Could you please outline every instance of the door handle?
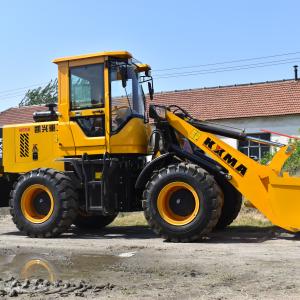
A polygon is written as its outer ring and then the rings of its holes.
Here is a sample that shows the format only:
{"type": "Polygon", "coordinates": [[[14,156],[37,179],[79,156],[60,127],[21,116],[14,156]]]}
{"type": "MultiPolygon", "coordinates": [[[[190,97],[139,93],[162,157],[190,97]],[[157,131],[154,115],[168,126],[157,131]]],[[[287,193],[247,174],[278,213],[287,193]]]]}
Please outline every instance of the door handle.
{"type": "Polygon", "coordinates": [[[95,114],[102,114],[105,112],[102,110],[96,110],[91,113],[95,114]]]}

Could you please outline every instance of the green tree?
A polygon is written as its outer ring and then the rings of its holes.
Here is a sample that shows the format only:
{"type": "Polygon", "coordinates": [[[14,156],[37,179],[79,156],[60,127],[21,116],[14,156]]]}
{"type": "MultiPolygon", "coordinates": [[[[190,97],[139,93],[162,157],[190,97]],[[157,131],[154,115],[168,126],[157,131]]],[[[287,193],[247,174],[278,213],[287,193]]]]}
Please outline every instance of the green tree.
{"type": "Polygon", "coordinates": [[[294,153],[290,156],[286,162],[283,167],[283,171],[287,171],[294,175],[295,174],[299,171],[300,167],[300,140],[292,139],[294,140],[290,140],[290,143],[294,145],[295,149],[294,153]]]}
{"type": "Polygon", "coordinates": [[[41,86],[35,89],[31,89],[27,91],[24,97],[19,104],[19,106],[42,105],[41,104],[57,103],[57,92],[58,88],[57,79],[53,80],[51,80],[46,86],[42,87],[41,86]]]}
{"type": "MultiPolygon", "coordinates": [[[[290,139],[288,143],[294,145],[295,149],[295,150],[292,155],[288,158],[283,167],[283,171],[288,172],[292,175],[295,175],[300,168],[300,140],[296,139],[290,139]]],[[[276,152],[272,153],[274,154],[269,153],[266,155],[261,159],[261,163],[266,165],[273,157],[276,152]]]]}

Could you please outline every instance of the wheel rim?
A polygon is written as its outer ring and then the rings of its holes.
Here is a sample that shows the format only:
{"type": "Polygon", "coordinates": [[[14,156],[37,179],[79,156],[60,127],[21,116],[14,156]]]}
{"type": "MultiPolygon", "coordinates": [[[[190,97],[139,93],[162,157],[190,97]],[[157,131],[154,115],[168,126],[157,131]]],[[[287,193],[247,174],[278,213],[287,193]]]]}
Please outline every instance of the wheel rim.
{"type": "Polygon", "coordinates": [[[48,220],[53,213],[54,205],[54,200],[52,195],[49,189],[45,186],[38,184],[34,184],[25,189],[22,195],[21,200],[21,209],[24,216],[27,220],[33,223],[38,224],[42,223],[48,220]]]}
{"type": "Polygon", "coordinates": [[[200,207],[200,201],[197,193],[194,188],[190,185],[184,182],[172,182],[163,187],[159,194],[157,201],[157,206],[160,216],[168,223],[172,225],[180,226],[185,225],[193,221],[197,215],[199,211],[200,207]]]}

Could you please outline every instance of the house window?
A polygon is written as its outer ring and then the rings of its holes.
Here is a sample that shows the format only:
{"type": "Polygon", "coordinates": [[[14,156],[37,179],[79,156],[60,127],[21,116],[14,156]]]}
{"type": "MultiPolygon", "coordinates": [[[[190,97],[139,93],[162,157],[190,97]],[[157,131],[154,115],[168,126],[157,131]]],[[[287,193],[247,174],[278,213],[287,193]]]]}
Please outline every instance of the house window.
{"type": "MultiPolygon", "coordinates": [[[[256,160],[261,160],[266,154],[270,152],[270,146],[263,144],[259,144],[255,142],[249,141],[239,141],[238,144],[238,150],[250,157],[256,160]]],[[[252,136],[256,138],[260,138],[261,139],[270,141],[270,134],[268,133],[261,133],[257,134],[249,134],[249,136],[252,136]]]]}

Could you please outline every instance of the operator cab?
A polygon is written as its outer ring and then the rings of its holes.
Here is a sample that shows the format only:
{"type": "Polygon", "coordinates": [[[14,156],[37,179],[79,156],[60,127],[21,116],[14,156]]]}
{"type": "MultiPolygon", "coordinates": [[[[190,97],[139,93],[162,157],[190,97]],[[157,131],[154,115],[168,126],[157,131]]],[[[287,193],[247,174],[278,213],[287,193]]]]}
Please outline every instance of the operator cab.
{"type": "Polygon", "coordinates": [[[153,95],[153,82],[150,71],[150,66],[140,63],[132,58],[131,54],[125,51],[118,51],[114,52],[105,52],[79,56],[74,56],[53,60],[58,65],[59,73],[58,79],[59,91],[58,111],[59,134],[64,142],[62,149],[72,153],[71,155],[81,155],[86,152],[92,154],[102,154],[106,152],[122,154],[129,153],[146,154],[149,134],[146,113],[146,100],[143,85],[148,82],[148,91],[151,99],[153,95]],[[71,126],[64,126],[67,122],[71,126]]]}

